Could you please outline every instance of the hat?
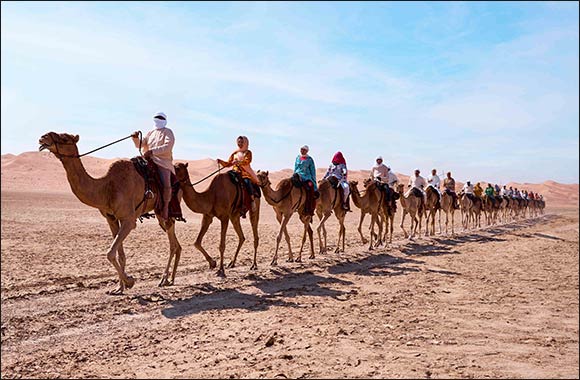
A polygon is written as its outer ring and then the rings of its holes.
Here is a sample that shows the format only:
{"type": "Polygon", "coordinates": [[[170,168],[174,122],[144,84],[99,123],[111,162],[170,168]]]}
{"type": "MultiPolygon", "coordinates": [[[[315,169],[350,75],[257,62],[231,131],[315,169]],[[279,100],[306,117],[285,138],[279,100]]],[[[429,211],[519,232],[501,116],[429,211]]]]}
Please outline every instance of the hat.
{"type": "Polygon", "coordinates": [[[383,160],[382,156],[379,156],[375,159],[378,160],[383,160]]]}
{"type": "Polygon", "coordinates": [[[161,117],[162,118],[166,120],[167,120],[167,119],[166,115],[163,112],[159,112],[155,114],[154,117],[155,118],[161,117]]]}
{"type": "Polygon", "coordinates": [[[309,146],[307,145],[302,146],[300,149],[305,149],[308,153],[309,149],[309,146]]]}

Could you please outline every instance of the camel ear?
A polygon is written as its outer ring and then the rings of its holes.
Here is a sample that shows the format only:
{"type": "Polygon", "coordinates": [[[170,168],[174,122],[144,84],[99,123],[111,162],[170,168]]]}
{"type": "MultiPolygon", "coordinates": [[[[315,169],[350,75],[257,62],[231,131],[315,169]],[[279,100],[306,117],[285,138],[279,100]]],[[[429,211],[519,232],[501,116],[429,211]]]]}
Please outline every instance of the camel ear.
{"type": "Polygon", "coordinates": [[[75,135],[73,138],[74,143],[77,143],[78,142],[80,138],[79,135],[75,135]]]}
{"type": "Polygon", "coordinates": [[[184,165],[187,169],[188,166],[188,163],[186,163],[188,162],[184,163],[184,165]]]}
{"type": "Polygon", "coordinates": [[[268,176],[269,172],[270,171],[265,171],[266,176],[268,176]]]}

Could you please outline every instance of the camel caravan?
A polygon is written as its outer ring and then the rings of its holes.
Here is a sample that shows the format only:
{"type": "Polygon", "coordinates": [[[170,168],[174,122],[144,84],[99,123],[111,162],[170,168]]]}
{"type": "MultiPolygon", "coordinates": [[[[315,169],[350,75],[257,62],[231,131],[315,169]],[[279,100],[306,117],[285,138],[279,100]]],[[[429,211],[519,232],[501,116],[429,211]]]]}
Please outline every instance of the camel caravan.
{"type": "Polygon", "coordinates": [[[436,218],[442,235],[441,214],[445,212],[445,234],[455,234],[454,213],[460,211],[462,230],[468,230],[543,214],[545,203],[541,195],[490,184],[484,191],[478,182],[475,187],[468,181],[460,192],[455,193],[455,181],[449,172],[441,184],[435,169],[426,181],[416,169],[406,188],[379,156],[369,178],[364,180],[360,189],[357,181],[349,180],[345,159],[340,151],[335,154],[323,178],[317,181],[313,159],[308,154],[309,146],[302,146],[295,162],[294,175],[283,179],[273,188],[267,171],[253,171],[251,167],[252,156],[247,136],[238,136],[237,147],[227,160],[217,159],[219,169],[196,183],[191,183],[187,163],[173,163],[172,154],[174,139],[172,131],[166,127],[166,114],[159,113],[154,116],[155,127],[144,136],[138,131],[122,139],[82,155],[77,151],[78,135],[50,132],[39,138],[39,151],[48,150],[60,160],[65,170],[72,192],[82,203],[98,209],[108,223],[113,239],[106,256],[117,272],[119,285],[107,294],[119,295],[134,286],[136,280],[126,272],[126,257],[122,242],[143,218],[155,217],[168,238],[169,256],[159,286],[173,286],[182,249],[175,232],[176,221],[182,221],[181,200],[191,211],[204,215],[194,245],[203,255],[212,269],[218,266],[217,275],[225,277],[224,261],[227,228],[231,223],[238,237],[238,244],[228,268],[234,267],[245,238],[240,221],[248,216],[252,228],[254,252],[251,270],[257,269],[261,196],[272,207],[280,226],[271,265],[276,265],[282,236],[288,247],[288,262],[300,262],[307,238],[311,259],[315,258],[312,223],[316,223],[319,255],[328,251],[326,222],[333,214],[339,223],[335,253],[344,252],[346,231],[345,218],[351,210],[350,201],[361,211],[357,230],[362,244],[371,249],[392,244],[394,218],[399,206],[402,213],[400,226],[405,238],[414,239],[416,235],[434,236],[436,218]],[[92,178],[86,171],[80,158],[87,154],[128,138],[132,139],[140,155],[131,159],[120,159],[112,163],[103,178],[92,178]],[[203,239],[215,217],[220,221],[219,266],[202,245],[203,239]],[[298,254],[294,257],[287,225],[295,212],[303,225],[302,241],[298,254]],[[193,186],[213,176],[206,191],[198,192],[193,186]],[[364,235],[362,225],[367,213],[370,217],[368,240],[364,235]],[[404,227],[407,215],[410,222],[409,231],[404,227]],[[224,167],[232,169],[221,172],[224,167]]]}

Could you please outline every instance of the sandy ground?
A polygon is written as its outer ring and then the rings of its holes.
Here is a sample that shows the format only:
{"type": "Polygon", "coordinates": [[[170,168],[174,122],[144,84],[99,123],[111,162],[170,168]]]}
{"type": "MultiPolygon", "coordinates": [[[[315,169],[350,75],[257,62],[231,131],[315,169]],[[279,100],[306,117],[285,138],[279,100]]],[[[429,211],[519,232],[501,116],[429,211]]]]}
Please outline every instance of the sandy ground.
{"type": "MultiPolygon", "coordinates": [[[[2,189],[1,301],[1,378],[161,378],[467,378],[579,378],[578,206],[547,208],[544,216],[457,234],[452,237],[441,235],[408,242],[397,225],[392,246],[368,252],[355,230],[359,215],[356,209],[347,216],[346,253],[327,253],[297,264],[283,261],[288,249],[283,244],[278,267],[270,267],[278,227],[270,207],[263,201],[257,271],[250,271],[252,245],[249,221],[242,221],[247,239],[235,269],[226,269],[227,279],[217,278],[193,244],[201,218],[185,209],[186,223],[177,224],[177,237],[184,248],[174,287],[157,287],[168,256],[167,238],[154,220],[146,220],[126,239],[127,270],[138,282],[121,297],[104,294],[115,286],[116,275],[105,254],[111,239],[107,225],[96,209],[81,204],[70,191],[15,191],[2,189]]],[[[203,244],[217,260],[218,222],[213,223],[203,244]]],[[[295,250],[300,241],[300,224],[295,216],[289,225],[295,250]]],[[[333,216],[328,224],[330,245],[336,242],[337,224],[333,216]]],[[[235,244],[235,233],[229,228],[226,257],[228,262],[235,244]]]]}

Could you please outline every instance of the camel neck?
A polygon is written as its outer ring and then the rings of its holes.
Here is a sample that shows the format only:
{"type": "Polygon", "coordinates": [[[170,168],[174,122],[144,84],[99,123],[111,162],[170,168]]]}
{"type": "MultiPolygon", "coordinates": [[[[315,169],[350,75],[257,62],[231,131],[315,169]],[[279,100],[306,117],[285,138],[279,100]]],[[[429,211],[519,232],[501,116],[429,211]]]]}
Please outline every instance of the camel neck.
{"type": "Polygon", "coordinates": [[[211,210],[214,203],[213,198],[214,193],[211,188],[211,186],[205,191],[201,192],[197,192],[194,187],[188,184],[189,185],[182,186],[183,194],[183,198],[187,206],[195,213],[208,214],[211,210]]]}
{"type": "Polygon", "coordinates": [[[351,185],[351,190],[353,202],[354,202],[355,206],[362,210],[363,208],[363,202],[364,200],[359,191],[357,187],[351,185]]]}
{"type": "Polygon", "coordinates": [[[66,172],[68,181],[73,192],[81,202],[93,207],[100,208],[106,206],[106,197],[99,198],[97,194],[102,194],[103,181],[92,177],[87,173],[80,159],[81,158],[63,157],[61,161],[66,172]]]}
{"type": "Polygon", "coordinates": [[[269,205],[275,206],[279,205],[279,203],[286,194],[288,191],[287,189],[285,194],[281,188],[280,190],[282,182],[280,182],[280,183],[277,190],[274,190],[271,186],[271,184],[266,185],[268,186],[263,187],[263,192],[266,200],[269,205]]]}

